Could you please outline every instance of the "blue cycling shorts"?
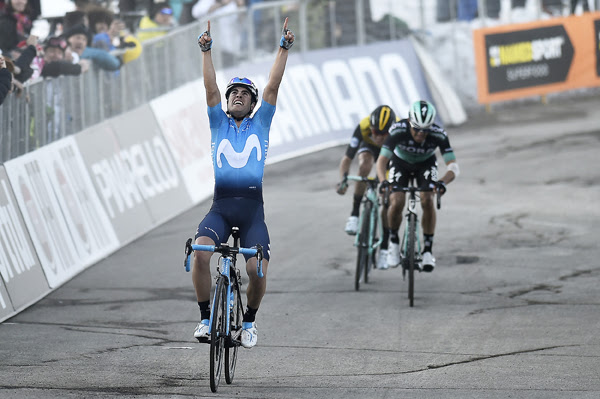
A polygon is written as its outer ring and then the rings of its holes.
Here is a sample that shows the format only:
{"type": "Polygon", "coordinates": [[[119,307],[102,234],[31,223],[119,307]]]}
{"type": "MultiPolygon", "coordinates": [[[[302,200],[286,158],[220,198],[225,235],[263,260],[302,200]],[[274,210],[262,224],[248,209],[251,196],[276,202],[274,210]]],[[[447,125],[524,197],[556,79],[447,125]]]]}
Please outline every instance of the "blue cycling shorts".
{"type": "MultiPolygon", "coordinates": [[[[199,225],[195,237],[196,238],[203,236],[211,238],[216,245],[227,242],[231,234],[231,227],[238,227],[240,234],[240,247],[252,248],[259,244],[263,247],[263,251],[264,259],[270,260],[270,241],[267,227],[264,218],[264,213],[263,202],[248,198],[242,197],[226,197],[214,201],[210,210],[199,225]]],[[[247,261],[252,257],[244,255],[247,261]]]]}

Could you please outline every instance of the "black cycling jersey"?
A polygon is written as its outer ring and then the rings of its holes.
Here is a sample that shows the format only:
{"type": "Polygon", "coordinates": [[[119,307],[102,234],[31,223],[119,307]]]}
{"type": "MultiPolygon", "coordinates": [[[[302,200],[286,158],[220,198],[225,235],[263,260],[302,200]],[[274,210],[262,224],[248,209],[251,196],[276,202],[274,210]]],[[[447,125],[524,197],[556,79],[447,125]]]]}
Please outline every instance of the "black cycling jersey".
{"type": "Polygon", "coordinates": [[[446,131],[441,127],[435,124],[431,126],[425,140],[421,143],[416,143],[413,138],[410,131],[410,127],[408,119],[403,119],[391,126],[390,131],[390,135],[386,140],[382,146],[381,155],[391,159],[395,156],[404,161],[413,164],[420,163],[435,155],[435,150],[439,147],[445,162],[447,163],[456,159],[448,138],[446,131]]]}

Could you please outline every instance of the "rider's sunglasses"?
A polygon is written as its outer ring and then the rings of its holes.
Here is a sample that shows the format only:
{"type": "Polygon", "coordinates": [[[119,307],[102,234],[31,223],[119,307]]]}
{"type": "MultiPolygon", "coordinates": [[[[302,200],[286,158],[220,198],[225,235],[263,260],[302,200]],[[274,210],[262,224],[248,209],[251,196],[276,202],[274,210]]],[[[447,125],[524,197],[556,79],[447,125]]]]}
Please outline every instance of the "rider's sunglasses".
{"type": "Polygon", "coordinates": [[[411,123],[412,124],[410,124],[415,133],[422,132],[426,134],[430,133],[431,131],[431,129],[427,128],[420,128],[411,123]]]}
{"type": "Polygon", "coordinates": [[[160,10],[161,15],[162,14],[167,15],[171,15],[173,14],[173,10],[170,8],[166,7],[160,10]]]}
{"type": "Polygon", "coordinates": [[[229,84],[241,83],[250,85],[254,84],[249,79],[245,78],[244,78],[235,77],[230,80],[229,84]]]}

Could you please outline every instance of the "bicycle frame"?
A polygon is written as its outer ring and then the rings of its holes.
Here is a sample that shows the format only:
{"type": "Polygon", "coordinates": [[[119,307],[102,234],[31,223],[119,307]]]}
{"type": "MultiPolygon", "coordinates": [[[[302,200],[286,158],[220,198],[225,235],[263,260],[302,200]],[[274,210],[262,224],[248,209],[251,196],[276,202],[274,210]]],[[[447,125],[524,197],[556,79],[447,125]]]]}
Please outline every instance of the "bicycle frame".
{"type": "Polygon", "coordinates": [[[416,208],[416,205],[418,201],[416,197],[416,191],[418,190],[413,187],[409,187],[409,189],[415,189],[413,190],[406,190],[409,192],[409,196],[405,215],[404,232],[401,251],[401,259],[406,259],[408,255],[408,238],[410,226],[409,227],[410,214],[415,215],[416,220],[415,227],[415,261],[421,261],[421,238],[420,230],[419,219],[416,208]]]}
{"type": "MultiPolygon", "coordinates": [[[[186,251],[187,255],[184,264],[185,268],[188,273],[191,269],[191,250],[197,251],[218,252],[222,254],[222,268],[217,267],[220,277],[223,278],[226,286],[226,298],[230,300],[232,291],[231,280],[231,274],[232,268],[236,273],[238,271],[235,266],[235,260],[238,253],[244,255],[258,257],[257,269],[257,273],[260,278],[264,277],[262,270],[262,248],[251,248],[231,247],[227,244],[221,244],[220,246],[208,245],[201,245],[191,244],[191,237],[186,244],[186,251]]],[[[211,333],[214,311],[215,309],[217,290],[214,291],[211,307],[211,312],[209,328],[209,334],[211,333]]],[[[226,312],[226,336],[230,335],[230,312],[226,312]]]]}
{"type": "MultiPolygon", "coordinates": [[[[363,182],[367,183],[367,188],[362,200],[363,204],[367,201],[372,203],[371,212],[368,241],[367,244],[369,257],[372,257],[373,254],[382,243],[383,231],[383,225],[379,210],[379,197],[376,190],[377,184],[376,180],[358,176],[347,176],[347,180],[363,182]],[[376,233],[374,228],[377,223],[378,230],[376,233]],[[378,240],[375,242],[375,236],[378,236],[378,240]]],[[[362,211],[359,216],[358,231],[360,232],[365,219],[365,215],[362,211]]],[[[357,233],[354,244],[357,247],[361,245],[360,240],[360,234],[357,233]]]]}

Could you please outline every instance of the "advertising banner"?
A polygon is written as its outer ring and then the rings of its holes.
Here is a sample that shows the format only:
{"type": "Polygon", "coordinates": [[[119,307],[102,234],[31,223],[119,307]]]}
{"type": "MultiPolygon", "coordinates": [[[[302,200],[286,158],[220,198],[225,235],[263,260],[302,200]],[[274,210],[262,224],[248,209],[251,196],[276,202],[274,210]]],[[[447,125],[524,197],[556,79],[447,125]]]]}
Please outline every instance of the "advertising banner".
{"type": "Polygon", "coordinates": [[[133,111],[112,119],[110,123],[120,145],[121,149],[119,153],[121,159],[127,167],[124,172],[130,173],[131,180],[149,211],[154,226],[167,220],[191,207],[192,202],[180,173],[179,168],[175,162],[149,105],[145,105],[133,111]]]}
{"type": "Polygon", "coordinates": [[[118,243],[114,238],[114,233],[97,201],[95,193],[84,171],[82,160],[73,137],[68,137],[8,162],[5,168],[15,195],[38,255],[50,288],[56,287],[116,248],[118,243]]]}
{"type": "Polygon", "coordinates": [[[558,18],[531,23],[510,25],[474,30],[475,61],[478,81],[478,98],[481,103],[487,103],[578,88],[600,86],[598,35],[598,24],[600,13],[584,13],[583,15],[558,18]]]}
{"type": "Polygon", "coordinates": [[[91,177],[95,190],[121,244],[125,244],[145,233],[158,224],[190,207],[191,199],[184,185],[176,165],[162,136],[149,106],[145,105],[137,109],[86,130],[74,136],[84,160],[85,167],[91,177]]]}
{"type": "Polygon", "coordinates": [[[1,278],[0,291],[0,321],[13,310],[18,311],[36,300],[50,291],[49,287],[44,274],[17,203],[4,168],[0,165],[0,274],[1,278]]]}

